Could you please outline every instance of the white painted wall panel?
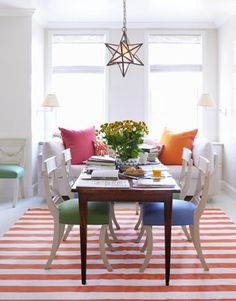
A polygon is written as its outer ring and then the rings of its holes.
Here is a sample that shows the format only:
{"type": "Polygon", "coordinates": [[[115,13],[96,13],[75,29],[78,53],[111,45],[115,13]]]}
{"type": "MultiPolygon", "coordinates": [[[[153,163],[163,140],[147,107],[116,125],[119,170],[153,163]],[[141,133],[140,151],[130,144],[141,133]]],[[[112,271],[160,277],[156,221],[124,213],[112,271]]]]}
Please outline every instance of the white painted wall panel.
{"type": "MultiPolygon", "coordinates": [[[[31,16],[22,16],[20,17],[0,17],[0,84],[0,137],[13,138],[17,137],[22,138],[26,138],[27,142],[26,151],[26,173],[25,178],[30,180],[31,174],[31,58],[31,16]]],[[[31,195],[31,186],[26,182],[25,186],[27,195],[31,195]]]]}
{"type": "Polygon", "coordinates": [[[234,16],[219,29],[219,41],[218,45],[219,49],[219,135],[220,141],[224,143],[223,166],[223,178],[227,186],[231,186],[233,190],[236,189],[236,155],[235,157],[236,149],[236,30],[235,32],[236,24],[236,16],[234,16]]]}

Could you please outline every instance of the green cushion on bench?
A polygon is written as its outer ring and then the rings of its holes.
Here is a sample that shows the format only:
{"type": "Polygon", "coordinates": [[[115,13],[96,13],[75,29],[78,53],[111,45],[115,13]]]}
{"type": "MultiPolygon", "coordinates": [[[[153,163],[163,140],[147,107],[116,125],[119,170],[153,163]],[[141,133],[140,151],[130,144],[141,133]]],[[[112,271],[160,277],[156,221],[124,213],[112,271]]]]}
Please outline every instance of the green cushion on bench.
{"type": "MultiPolygon", "coordinates": [[[[87,221],[88,225],[96,225],[109,224],[109,202],[88,202],[88,210],[87,221]]],[[[78,199],[70,199],[58,205],[59,213],[59,222],[63,224],[78,224],[80,223],[79,212],[79,208],[78,199]]]]}
{"type": "Polygon", "coordinates": [[[19,178],[23,176],[24,174],[24,168],[20,166],[16,165],[0,165],[0,178],[4,179],[5,178],[19,178]]]}

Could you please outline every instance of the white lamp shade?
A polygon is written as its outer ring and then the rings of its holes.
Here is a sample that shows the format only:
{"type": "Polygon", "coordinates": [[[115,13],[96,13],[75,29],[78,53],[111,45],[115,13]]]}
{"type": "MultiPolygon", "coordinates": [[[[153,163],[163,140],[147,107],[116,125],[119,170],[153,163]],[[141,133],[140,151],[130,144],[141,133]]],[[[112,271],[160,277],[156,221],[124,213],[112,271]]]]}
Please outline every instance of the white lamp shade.
{"type": "Polygon", "coordinates": [[[202,94],[198,101],[197,105],[199,106],[214,107],[216,105],[214,99],[208,94],[202,94]]]}
{"type": "Polygon", "coordinates": [[[56,95],[54,94],[48,94],[45,99],[42,105],[44,107],[59,107],[59,103],[56,95]]]}

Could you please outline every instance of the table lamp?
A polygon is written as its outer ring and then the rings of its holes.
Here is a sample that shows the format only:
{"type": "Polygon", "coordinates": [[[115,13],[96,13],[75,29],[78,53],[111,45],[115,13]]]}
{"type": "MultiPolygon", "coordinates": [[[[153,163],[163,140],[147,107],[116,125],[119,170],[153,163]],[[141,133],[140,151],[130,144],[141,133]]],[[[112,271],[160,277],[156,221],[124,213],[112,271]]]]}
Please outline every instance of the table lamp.
{"type": "Polygon", "coordinates": [[[197,103],[198,108],[199,107],[202,107],[201,118],[200,123],[199,120],[199,116],[198,119],[199,130],[198,132],[199,136],[202,136],[208,139],[209,140],[211,140],[212,133],[211,127],[209,123],[209,119],[210,121],[212,117],[211,111],[210,113],[208,109],[212,108],[216,106],[215,100],[208,94],[207,93],[203,93],[200,97],[197,103]]]}
{"type": "Polygon", "coordinates": [[[44,107],[51,107],[51,108],[55,107],[59,107],[59,103],[56,95],[54,94],[48,94],[45,98],[42,105],[44,107]]]}
{"type": "Polygon", "coordinates": [[[216,104],[214,100],[209,94],[205,93],[203,94],[202,94],[198,101],[197,105],[199,106],[208,107],[212,107],[216,106],[216,104]]]}
{"type": "Polygon", "coordinates": [[[57,129],[57,115],[56,108],[60,106],[56,95],[54,94],[47,94],[42,104],[42,107],[46,108],[50,108],[50,110],[45,110],[44,129],[44,137],[46,141],[50,139],[57,129]]]}

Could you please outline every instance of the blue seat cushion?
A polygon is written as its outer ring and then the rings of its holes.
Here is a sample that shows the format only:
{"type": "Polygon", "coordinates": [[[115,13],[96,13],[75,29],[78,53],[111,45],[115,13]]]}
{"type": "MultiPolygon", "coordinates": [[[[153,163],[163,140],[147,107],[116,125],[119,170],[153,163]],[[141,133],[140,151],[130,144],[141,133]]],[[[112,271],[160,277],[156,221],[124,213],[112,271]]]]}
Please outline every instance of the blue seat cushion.
{"type": "MultiPolygon", "coordinates": [[[[87,221],[88,225],[96,225],[109,224],[109,202],[88,202],[88,210],[87,221]]],[[[78,199],[71,199],[66,201],[65,201],[58,205],[59,213],[59,222],[63,224],[78,224],[80,223],[78,199]]]]}
{"type": "Polygon", "coordinates": [[[23,177],[24,173],[24,168],[18,165],[0,165],[0,178],[4,179],[9,178],[18,178],[23,177]]]}
{"type": "MultiPolygon", "coordinates": [[[[182,200],[174,199],[173,198],[172,220],[172,225],[192,225],[194,222],[194,212],[197,206],[190,202],[182,200]]],[[[162,202],[151,202],[149,203],[143,203],[143,224],[146,225],[152,225],[157,226],[164,225],[164,203],[162,202]]]]}

